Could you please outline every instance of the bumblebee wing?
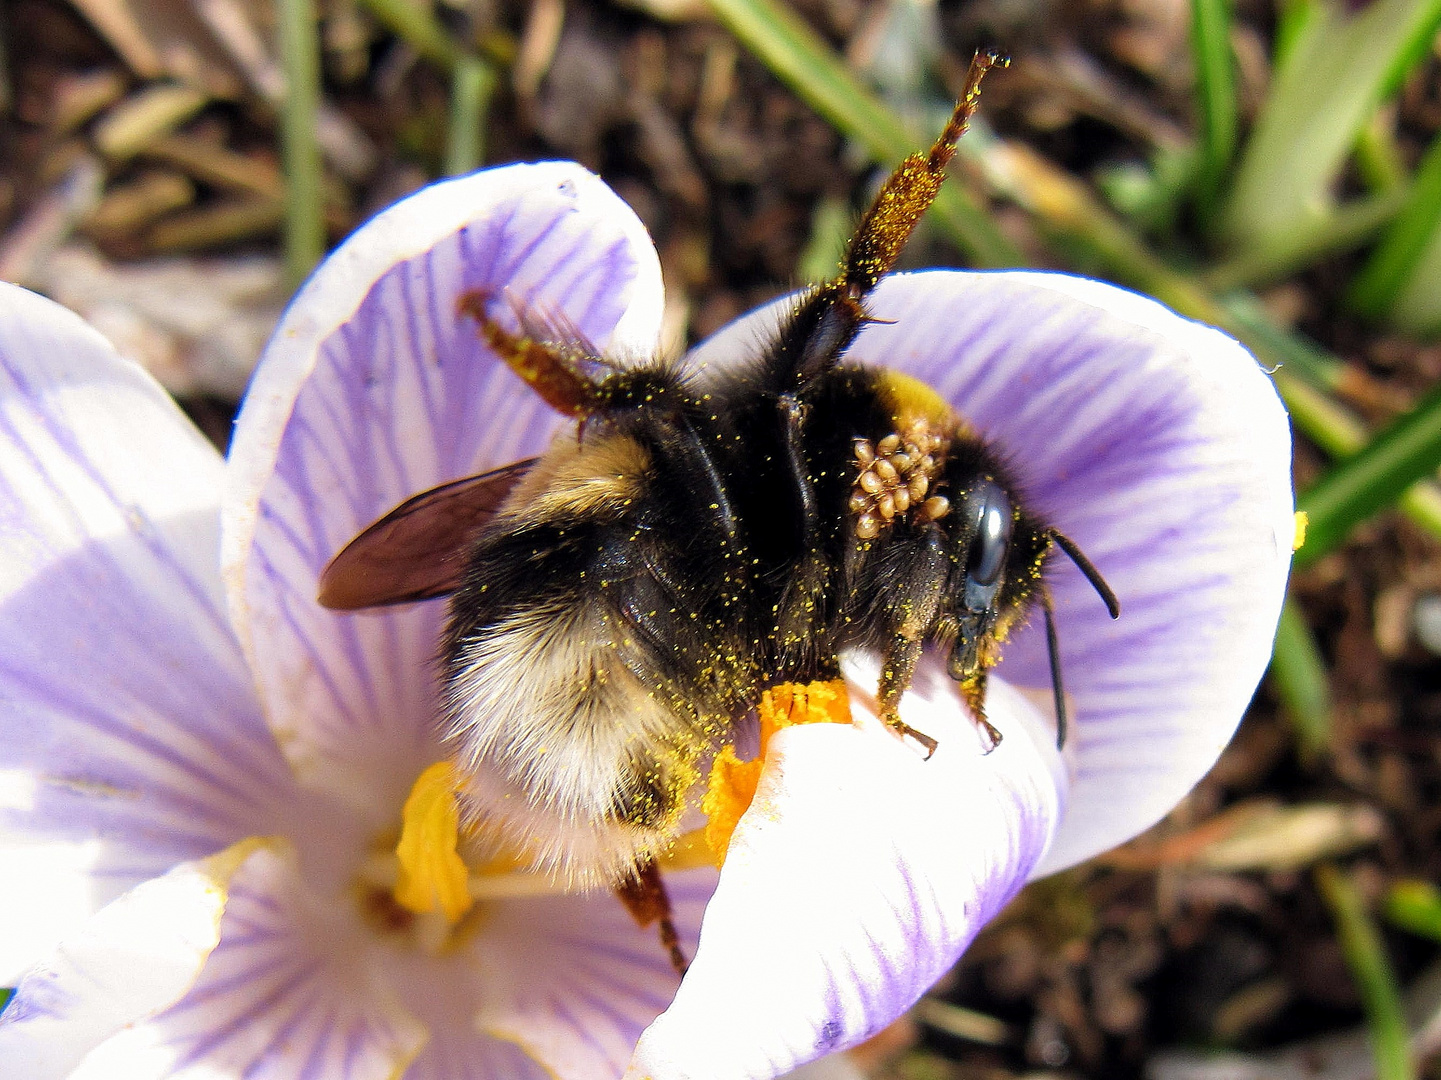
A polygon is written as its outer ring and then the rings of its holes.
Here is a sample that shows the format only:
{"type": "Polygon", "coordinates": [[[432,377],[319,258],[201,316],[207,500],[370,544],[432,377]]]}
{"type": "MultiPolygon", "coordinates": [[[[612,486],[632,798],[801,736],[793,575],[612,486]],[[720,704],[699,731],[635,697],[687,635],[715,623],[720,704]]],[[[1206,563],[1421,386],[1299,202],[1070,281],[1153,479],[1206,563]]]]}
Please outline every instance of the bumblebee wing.
{"type": "Polygon", "coordinates": [[[322,606],[337,610],[353,610],[427,599],[451,593],[459,587],[466,567],[465,552],[476,531],[488,521],[538,458],[531,458],[485,473],[455,480],[411,497],[361,532],[333,558],[320,576],[318,599],[322,606]]]}

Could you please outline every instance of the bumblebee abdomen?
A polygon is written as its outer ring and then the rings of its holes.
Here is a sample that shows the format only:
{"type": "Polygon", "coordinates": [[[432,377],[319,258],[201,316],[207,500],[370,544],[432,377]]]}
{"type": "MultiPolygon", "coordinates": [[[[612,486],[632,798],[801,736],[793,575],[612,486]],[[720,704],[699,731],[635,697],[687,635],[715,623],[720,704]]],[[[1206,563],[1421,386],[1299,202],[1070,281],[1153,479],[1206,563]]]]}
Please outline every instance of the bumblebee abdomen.
{"type": "Polygon", "coordinates": [[[744,618],[725,619],[725,584],[697,586],[695,566],[724,564],[726,532],[676,526],[675,516],[693,513],[694,493],[680,490],[650,448],[625,436],[606,434],[582,444],[564,434],[475,547],[464,584],[454,598],[445,659],[446,728],[458,763],[475,778],[467,804],[537,864],[554,868],[576,884],[608,884],[669,844],[702,756],[720,739],[746,694],[749,651],[730,641],[744,618]]]}

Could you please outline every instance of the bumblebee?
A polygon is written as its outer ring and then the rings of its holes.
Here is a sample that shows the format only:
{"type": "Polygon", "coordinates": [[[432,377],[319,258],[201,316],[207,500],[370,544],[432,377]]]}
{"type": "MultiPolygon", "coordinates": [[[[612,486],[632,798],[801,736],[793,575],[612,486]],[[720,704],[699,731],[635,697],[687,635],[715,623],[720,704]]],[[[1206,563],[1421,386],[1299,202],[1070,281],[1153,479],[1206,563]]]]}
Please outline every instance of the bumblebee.
{"type": "Polygon", "coordinates": [[[624,364],[603,356],[571,327],[493,295],[469,294],[459,306],[493,350],[551,406],[574,421],[541,456],[418,494],[364,531],[337,555],[321,578],[321,603],[351,609],[449,596],[450,616],[441,647],[446,733],[466,786],[465,807],[535,862],[575,886],[625,889],[653,876],[654,860],[674,839],[688,796],[708,760],[771,685],[837,677],[841,653],[854,648],[880,654],[880,715],[896,733],[934,751],[936,741],[907,725],[897,709],[924,649],[937,645],[978,723],[994,741],[1001,737],[984,719],[986,681],[1008,633],[1037,606],[1045,613],[1060,733],[1065,715],[1053,617],[1042,571],[1054,546],[1070,555],[1116,615],[1116,599],[1077,547],[1028,509],[1000,456],[930,389],[905,375],[845,361],[846,349],[869,321],[866,302],[940,188],[947,164],[976,106],[981,78],[1000,59],[978,53],[952,119],[927,155],[911,155],[885,182],[849,244],[838,277],[799,296],[771,339],[747,359],[698,371],[682,359],[624,364]]]}

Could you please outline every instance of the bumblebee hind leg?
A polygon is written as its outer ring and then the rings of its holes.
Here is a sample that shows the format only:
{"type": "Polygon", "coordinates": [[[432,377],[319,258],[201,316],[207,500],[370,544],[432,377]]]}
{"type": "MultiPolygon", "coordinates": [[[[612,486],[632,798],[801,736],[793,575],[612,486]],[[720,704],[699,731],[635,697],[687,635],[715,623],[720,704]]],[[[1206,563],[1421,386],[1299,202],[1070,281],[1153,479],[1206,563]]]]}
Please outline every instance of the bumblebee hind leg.
{"type": "Polygon", "coordinates": [[[656,923],[661,945],[667,952],[673,968],[682,976],[686,974],[689,964],[680,945],[668,894],[656,863],[650,859],[636,868],[634,876],[624,880],[614,888],[616,895],[642,928],[656,923]]]}
{"type": "Polygon", "coordinates": [[[904,159],[883,184],[848,245],[837,277],[813,290],[794,312],[777,345],[777,370],[785,372],[799,384],[829,369],[839,360],[864,325],[870,320],[864,303],[884,275],[891,271],[920,219],[937,196],[958,143],[978,105],[981,79],[993,67],[1008,65],[1009,61],[992,52],[978,52],[973,59],[962,94],[948,124],[926,155],[914,154],[904,159]]]}

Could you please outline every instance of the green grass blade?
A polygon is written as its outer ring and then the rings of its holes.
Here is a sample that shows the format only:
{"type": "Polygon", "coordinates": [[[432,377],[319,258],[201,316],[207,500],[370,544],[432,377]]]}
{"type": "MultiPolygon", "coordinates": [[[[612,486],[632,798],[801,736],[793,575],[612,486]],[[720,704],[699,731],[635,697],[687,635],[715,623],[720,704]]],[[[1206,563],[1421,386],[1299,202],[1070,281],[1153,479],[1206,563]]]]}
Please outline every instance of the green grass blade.
{"type": "MultiPolygon", "coordinates": [[[[1431,144],[1418,168],[1406,202],[1383,235],[1374,253],[1353,284],[1348,300],[1354,309],[1370,318],[1379,318],[1390,311],[1415,279],[1431,247],[1441,245],[1441,137],[1436,137],[1431,144]]],[[[1423,312],[1417,322],[1441,324],[1441,288],[1436,277],[1428,277],[1425,289],[1431,300],[1429,312],[1423,312]]]]}
{"type": "MultiPolygon", "coordinates": [[[[929,137],[909,130],[854,76],[805,22],[776,0],[711,0],[711,7],[722,23],[766,64],[768,68],[833,126],[865,147],[868,153],[881,163],[894,164],[910,153],[925,147],[929,137]]],[[[1002,267],[1023,265],[1021,253],[999,230],[989,217],[959,185],[953,182],[943,187],[930,213],[977,266],[1002,267]]]]}
{"type": "MultiPolygon", "coordinates": [[[[1241,319],[1189,277],[1171,269],[1093,199],[1082,184],[1028,149],[995,141],[974,140],[968,152],[978,156],[987,177],[998,191],[1032,214],[1039,226],[1080,257],[1083,269],[1098,268],[1104,274],[1154,296],[1186,316],[1224,328],[1245,343],[1272,375],[1297,428],[1333,457],[1358,453],[1368,440],[1367,430],[1357,419],[1302,376],[1289,373],[1289,364],[1306,362],[1308,352],[1317,366],[1335,368],[1341,363],[1267,319],[1257,304],[1248,320],[1241,319]],[[1256,332],[1258,325],[1267,327],[1265,334],[1256,332]]],[[[1402,496],[1401,507],[1414,522],[1433,535],[1441,538],[1441,492],[1430,482],[1417,485],[1402,496]]]]}
{"type": "Polygon", "coordinates": [[[1234,153],[1237,139],[1237,103],[1231,39],[1231,0],[1192,0],[1192,46],[1197,75],[1197,93],[1200,122],[1200,158],[1197,179],[1197,192],[1203,213],[1209,214],[1214,208],[1234,153]]]}
{"type": "Polygon", "coordinates": [[[408,0],[359,0],[360,4],[383,26],[409,45],[428,61],[447,71],[452,69],[465,53],[435,17],[429,6],[408,0]]]}
{"type": "Polygon", "coordinates": [[[1441,942],[1441,889],[1429,882],[1420,880],[1406,880],[1393,883],[1386,896],[1383,908],[1386,918],[1393,924],[1416,934],[1441,942]]]}
{"type": "Polygon", "coordinates": [[[1431,242],[1422,255],[1388,315],[1391,324],[1418,337],[1432,339],[1441,336],[1441,280],[1441,228],[1431,236],[1431,242]]]}
{"type": "Polygon", "coordinates": [[[1409,187],[1404,183],[1375,194],[1350,201],[1332,212],[1323,229],[1299,230],[1292,237],[1280,238],[1263,249],[1241,252],[1204,272],[1204,280],[1210,289],[1222,293],[1241,288],[1250,288],[1280,280],[1324,258],[1356,248],[1367,242],[1394,218],[1406,203],[1409,187]]]}
{"type": "Polygon", "coordinates": [[[1311,564],[1341,544],[1354,526],[1388,505],[1416,481],[1434,473],[1441,464],[1441,385],[1433,389],[1415,408],[1388,427],[1357,454],[1342,461],[1298,499],[1298,508],[1309,516],[1306,544],[1297,554],[1297,566],[1311,564]]]}
{"type": "Polygon", "coordinates": [[[827,197],[819,203],[813,216],[811,235],[798,261],[797,276],[800,282],[816,282],[828,280],[834,276],[843,256],[847,242],[856,225],[856,215],[845,200],[827,197]]]}
{"type": "Polygon", "coordinates": [[[1273,69],[1287,65],[1289,55],[1296,42],[1303,39],[1313,20],[1319,16],[1321,8],[1321,0],[1279,0],[1276,30],[1272,61],[1273,69]]]}
{"type": "MultiPolygon", "coordinates": [[[[1369,435],[1362,423],[1309,382],[1288,374],[1283,370],[1274,375],[1295,426],[1332,458],[1348,458],[1365,448],[1369,435]]],[[[1434,537],[1441,538],[1441,490],[1431,480],[1422,480],[1407,490],[1399,500],[1400,510],[1416,525],[1434,537]]],[[[1249,339],[1242,338],[1268,364],[1285,363],[1288,356],[1293,354],[1298,339],[1282,338],[1279,348],[1268,341],[1249,339]]],[[[1308,537],[1308,546],[1316,542],[1308,537]]]]}
{"type": "Polygon", "coordinates": [[[281,128],[282,157],[286,181],[284,228],[285,266],[291,285],[298,286],[323,256],[326,245],[320,152],[317,140],[317,115],[320,103],[319,44],[316,13],[312,0],[280,0],[278,10],[280,53],[286,76],[286,89],[281,128]]]}
{"type": "MultiPolygon", "coordinates": [[[[1285,331],[1274,323],[1260,302],[1253,294],[1241,292],[1223,295],[1220,301],[1230,319],[1248,334],[1266,342],[1268,349],[1283,356],[1286,371],[1298,374],[1324,390],[1333,391],[1341,385],[1345,376],[1346,364],[1316,346],[1285,331]]],[[[1350,447],[1344,453],[1354,452],[1355,447],[1350,447]]]]}
{"type": "Polygon", "coordinates": [[[1398,94],[1404,82],[1416,67],[1426,61],[1434,48],[1436,36],[1441,30],[1441,6],[1433,0],[1413,0],[1417,18],[1411,25],[1410,33],[1391,52],[1391,64],[1383,78],[1379,99],[1384,101],[1398,94]]]}
{"type": "Polygon", "coordinates": [[[1331,186],[1363,130],[1421,40],[1429,40],[1441,23],[1441,0],[1377,0],[1355,14],[1348,14],[1344,5],[1333,0],[1320,4],[1289,48],[1273,79],[1271,90],[1245,148],[1221,225],[1223,234],[1238,251],[1263,251],[1273,244],[1294,244],[1297,233],[1324,229],[1333,202],[1331,186]]]}
{"type": "Polygon", "coordinates": [[[445,175],[452,176],[473,171],[481,165],[484,151],[483,137],[486,112],[497,81],[494,69],[484,61],[474,56],[463,56],[457,61],[452,73],[452,85],[448,132],[444,169],[445,175]]]}
{"type": "Polygon", "coordinates": [[[1407,167],[1394,130],[1394,118],[1389,110],[1384,108],[1375,113],[1359,135],[1355,148],[1355,164],[1362,183],[1372,192],[1384,192],[1405,186],[1408,182],[1407,167]]]}
{"type": "Polygon", "coordinates": [[[1399,989],[1379,934],[1356,887],[1332,865],[1317,867],[1316,879],[1319,890],[1335,921],[1339,943],[1361,996],[1378,1080],[1415,1080],[1416,1072],[1409,1050],[1407,1025],[1404,1017],[1399,989]]]}
{"type": "Polygon", "coordinates": [[[1293,600],[1288,598],[1283,608],[1277,632],[1270,670],[1279,696],[1293,729],[1302,760],[1310,764],[1320,758],[1329,747],[1331,731],[1331,697],[1326,667],[1306,619],[1293,600]]]}

